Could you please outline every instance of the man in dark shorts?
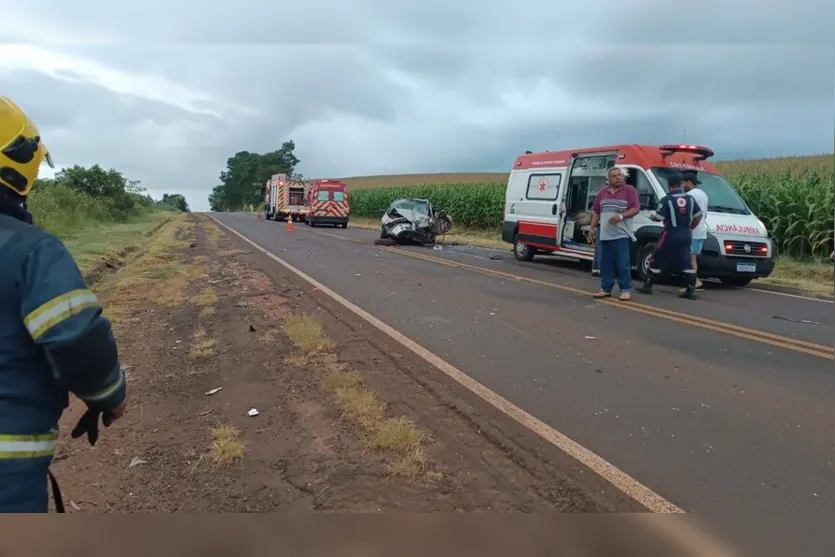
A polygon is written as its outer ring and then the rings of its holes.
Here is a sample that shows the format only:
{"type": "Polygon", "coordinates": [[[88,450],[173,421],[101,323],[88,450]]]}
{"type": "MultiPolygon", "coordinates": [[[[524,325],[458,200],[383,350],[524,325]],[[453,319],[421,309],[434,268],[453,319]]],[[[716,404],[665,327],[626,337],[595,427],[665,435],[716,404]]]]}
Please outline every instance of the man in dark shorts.
{"type": "Polygon", "coordinates": [[[645,283],[637,290],[642,293],[652,294],[653,283],[658,279],[673,273],[682,273],[686,280],[686,288],[679,293],[681,297],[695,299],[696,274],[691,262],[691,253],[692,231],[702,219],[703,213],[697,202],[682,189],[682,175],[675,172],[668,177],[668,194],[660,201],[657,213],[649,217],[653,220],[664,223],[664,230],[651,259],[649,272],[645,283]]]}

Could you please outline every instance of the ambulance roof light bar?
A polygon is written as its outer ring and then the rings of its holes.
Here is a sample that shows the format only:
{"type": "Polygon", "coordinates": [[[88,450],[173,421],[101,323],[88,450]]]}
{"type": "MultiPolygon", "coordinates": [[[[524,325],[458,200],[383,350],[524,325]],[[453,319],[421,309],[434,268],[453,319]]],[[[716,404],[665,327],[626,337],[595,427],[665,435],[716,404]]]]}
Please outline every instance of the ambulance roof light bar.
{"type": "Polygon", "coordinates": [[[674,145],[663,145],[659,147],[659,150],[665,158],[675,153],[693,153],[695,161],[702,161],[714,156],[714,151],[706,146],[698,145],[674,145]]]}

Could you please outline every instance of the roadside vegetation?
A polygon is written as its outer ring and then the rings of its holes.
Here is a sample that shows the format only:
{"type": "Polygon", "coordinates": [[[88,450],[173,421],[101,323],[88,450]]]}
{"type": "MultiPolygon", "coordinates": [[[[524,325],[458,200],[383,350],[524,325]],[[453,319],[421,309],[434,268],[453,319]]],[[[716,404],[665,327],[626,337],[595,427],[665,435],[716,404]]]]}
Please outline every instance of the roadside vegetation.
{"type": "MultiPolygon", "coordinates": [[[[361,375],[355,371],[334,370],[325,374],[322,380],[322,389],[332,395],[345,416],[360,425],[369,437],[369,447],[386,456],[390,473],[412,479],[424,472],[426,461],[424,452],[425,434],[407,417],[387,417],[386,405],[364,382],[361,375]]],[[[308,364],[327,359],[328,355],[336,348],[336,343],[324,334],[320,322],[308,315],[299,314],[287,316],[284,323],[285,332],[294,345],[302,352],[301,356],[291,357],[295,364],[308,364]]]]}
{"type": "Polygon", "coordinates": [[[164,195],[162,200],[153,199],[138,182],[129,180],[118,170],[106,170],[97,165],[89,168],[77,166],[59,171],[53,179],[38,180],[29,198],[28,207],[33,215],[35,224],[63,240],[75,257],[84,274],[93,273],[103,267],[117,267],[123,264],[125,257],[139,250],[144,238],[178,213],[189,211],[188,205],[181,194],[164,195]]]}

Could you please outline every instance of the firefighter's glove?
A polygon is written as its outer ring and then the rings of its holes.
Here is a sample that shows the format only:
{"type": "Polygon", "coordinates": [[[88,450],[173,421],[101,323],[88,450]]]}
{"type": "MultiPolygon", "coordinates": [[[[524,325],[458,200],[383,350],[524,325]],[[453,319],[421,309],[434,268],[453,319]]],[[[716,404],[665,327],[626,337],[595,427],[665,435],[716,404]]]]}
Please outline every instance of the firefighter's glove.
{"type": "Polygon", "coordinates": [[[89,442],[91,446],[95,445],[98,439],[99,433],[99,418],[101,417],[102,422],[105,427],[109,427],[113,423],[114,419],[110,411],[90,408],[82,416],[71,433],[71,438],[77,439],[86,433],[89,442]]]}

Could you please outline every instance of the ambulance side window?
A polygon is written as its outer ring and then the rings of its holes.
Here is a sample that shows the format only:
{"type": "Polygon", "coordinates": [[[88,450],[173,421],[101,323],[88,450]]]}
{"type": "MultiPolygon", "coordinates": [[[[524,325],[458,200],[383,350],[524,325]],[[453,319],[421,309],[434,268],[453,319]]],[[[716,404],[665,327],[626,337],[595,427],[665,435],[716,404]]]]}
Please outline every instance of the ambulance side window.
{"type": "Polygon", "coordinates": [[[533,174],[529,177],[526,197],[530,200],[555,201],[558,195],[562,174],[533,174]]]}

